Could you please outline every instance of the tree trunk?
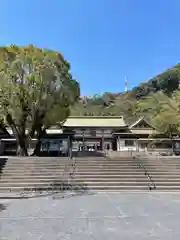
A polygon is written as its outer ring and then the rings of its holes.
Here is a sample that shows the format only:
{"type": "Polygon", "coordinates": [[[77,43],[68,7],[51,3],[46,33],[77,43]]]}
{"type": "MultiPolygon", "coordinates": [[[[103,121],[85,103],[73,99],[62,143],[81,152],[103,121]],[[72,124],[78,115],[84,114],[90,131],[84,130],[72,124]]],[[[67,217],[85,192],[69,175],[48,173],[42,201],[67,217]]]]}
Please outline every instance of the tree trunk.
{"type": "Polygon", "coordinates": [[[17,142],[17,150],[16,152],[18,156],[28,156],[27,148],[26,143],[26,138],[25,133],[21,134],[20,134],[19,130],[16,125],[12,118],[13,117],[9,114],[7,114],[6,119],[7,117],[7,121],[12,130],[17,142]]]}
{"type": "Polygon", "coordinates": [[[43,129],[39,130],[39,133],[37,135],[37,142],[33,153],[32,156],[39,156],[41,153],[41,145],[42,141],[41,140],[43,136],[45,133],[45,129],[41,130],[43,129]]]}
{"type": "Polygon", "coordinates": [[[170,131],[170,135],[169,135],[171,142],[172,147],[173,155],[175,155],[175,151],[174,144],[172,131],[170,131]]]}
{"type": "Polygon", "coordinates": [[[17,151],[16,152],[17,156],[28,156],[27,148],[23,147],[19,144],[17,144],[17,151]]]}
{"type": "Polygon", "coordinates": [[[34,150],[32,156],[40,156],[41,152],[40,149],[41,151],[41,139],[37,139],[39,140],[37,142],[34,150]]]}
{"type": "Polygon", "coordinates": [[[18,156],[28,156],[27,145],[26,146],[26,141],[25,137],[18,135],[16,136],[17,146],[17,153],[16,151],[17,155],[18,156]]]}
{"type": "Polygon", "coordinates": [[[173,138],[171,138],[171,142],[172,146],[173,155],[175,155],[175,150],[173,138]]]}

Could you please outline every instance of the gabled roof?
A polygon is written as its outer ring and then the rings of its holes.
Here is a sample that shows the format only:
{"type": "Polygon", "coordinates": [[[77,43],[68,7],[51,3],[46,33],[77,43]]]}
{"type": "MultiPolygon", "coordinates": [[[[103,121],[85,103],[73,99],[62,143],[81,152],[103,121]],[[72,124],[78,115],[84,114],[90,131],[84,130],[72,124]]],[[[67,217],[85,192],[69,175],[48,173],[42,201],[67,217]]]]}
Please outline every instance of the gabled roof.
{"type": "Polygon", "coordinates": [[[129,126],[129,129],[132,129],[133,128],[143,121],[147,124],[150,128],[155,129],[145,118],[146,117],[140,117],[140,118],[129,126]]]}
{"type": "Polygon", "coordinates": [[[122,116],[76,116],[72,117],[69,117],[65,122],[63,126],[68,127],[125,127],[127,126],[122,116]]]}
{"type": "Polygon", "coordinates": [[[134,127],[144,119],[144,117],[141,117],[129,126],[130,129],[134,127]]]}

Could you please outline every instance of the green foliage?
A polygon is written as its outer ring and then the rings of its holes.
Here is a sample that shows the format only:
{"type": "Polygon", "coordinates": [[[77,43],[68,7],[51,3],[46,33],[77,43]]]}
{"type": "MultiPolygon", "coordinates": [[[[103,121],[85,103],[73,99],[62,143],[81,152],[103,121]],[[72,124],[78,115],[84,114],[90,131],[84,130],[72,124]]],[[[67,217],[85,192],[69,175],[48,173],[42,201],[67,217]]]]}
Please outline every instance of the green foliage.
{"type": "Polygon", "coordinates": [[[153,78],[148,81],[149,82],[142,83],[137,87],[133,88],[132,91],[133,95],[138,99],[148,95],[150,93],[154,92],[161,91],[168,95],[171,95],[173,92],[174,91],[178,89],[180,80],[180,64],[177,64],[176,66],[167,70],[153,78]]]}
{"type": "Polygon", "coordinates": [[[11,127],[20,147],[25,153],[26,147],[27,139],[31,138],[56,122],[60,122],[67,118],[70,110],[69,107],[75,103],[79,98],[80,92],[78,83],[72,77],[70,73],[70,66],[60,53],[50,50],[37,48],[32,45],[21,47],[11,45],[8,47],[0,47],[0,92],[1,116],[6,118],[7,124],[11,127]],[[29,130],[29,136],[24,132],[27,127],[29,130]]]}
{"type": "MultiPolygon", "coordinates": [[[[123,115],[128,123],[135,121],[139,116],[145,115],[150,122],[155,121],[154,117],[163,110],[162,109],[161,105],[163,103],[164,111],[171,112],[173,109],[174,99],[174,91],[178,91],[179,87],[180,75],[180,64],[178,64],[172,68],[167,70],[146,82],[143,82],[138,86],[134,88],[130,91],[125,93],[117,93],[115,94],[107,92],[102,95],[95,95],[91,97],[87,97],[83,98],[78,102],[71,108],[71,115],[108,115],[115,116],[123,115]],[[171,108],[167,110],[167,106],[171,106],[171,108]],[[166,101],[170,104],[166,106],[166,101]]],[[[165,118],[167,119],[171,117],[169,116],[165,118]]]]}
{"type": "Polygon", "coordinates": [[[177,91],[173,93],[172,97],[170,97],[165,94],[161,92],[154,93],[149,95],[143,99],[137,102],[137,106],[136,111],[140,112],[143,115],[150,119],[153,124],[156,128],[160,132],[169,137],[172,137],[173,135],[178,133],[180,128],[180,91],[177,91]]]}

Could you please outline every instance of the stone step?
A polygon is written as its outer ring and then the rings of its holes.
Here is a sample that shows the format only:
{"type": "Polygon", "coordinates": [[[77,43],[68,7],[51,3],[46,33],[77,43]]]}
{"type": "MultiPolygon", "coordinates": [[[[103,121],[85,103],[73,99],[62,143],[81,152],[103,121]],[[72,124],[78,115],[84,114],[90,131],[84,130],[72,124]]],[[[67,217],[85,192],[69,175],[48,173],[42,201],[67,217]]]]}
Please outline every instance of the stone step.
{"type": "MultiPolygon", "coordinates": [[[[126,167],[131,166],[137,166],[140,164],[134,163],[124,164],[116,163],[117,164],[110,163],[106,163],[88,164],[84,163],[80,164],[75,163],[76,166],[88,167],[99,166],[113,166],[111,167],[118,166],[126,167]]],[[[143,164],[143,166],[152,167],[163,167],[161,166],[170,167],[180,167],[180,164],[168,164],[170,165],[162,164],[163,165],[155,164],[143,164]]],[[[37,165],[39,165],[38,163],[37,165]]]]}
{"type": "MultiPolygon", "coordinates": [[[[115,178],[122,179],[128,179],[132,178],[137,179],[137,178],[144,179],[145,177],[146,176],[142,174],[138,175],[92,175],[79,175],[78,173],[74,175],[77,179],[78,177],[82,178],[97,179],[105,178],[103,179],[117,179],[115,178]]],[[[62,176],[60,175],[42,175],[35,175],[27,174],[29,175],[21,176],[10,176],[6,175],[8,176],[3,176],[0,178],[0,182],[2,180],[14,180],[18,179],[22,181],[24,179],[42,179],[57,179],[57,178],[62,176]]]]}
{"type": "MultiPolygon", "coordinates": [[[[16,167],[16,166],[20,167],[25,166],[43,166],[41,165],[49,166],[64,165],[68,164],[72,164],[75,162],[70,161],[68,162],[66,162],[62,163],[64,162],[54,163],[33,163],[23,164],[25,163],[17,164],[8,163],[4,166],[12,167],[16,167]]],[[[136,166],[139,164],[133,163],[125,164],[115,163],[117,164],[109,163],[100,163],[88,164],[84,162],[85,163],[79,164],[75,163],[74,165],[85,167],[103,166],[120,166],[124,167],[131,166],[136,166]]],[[[152,165],[147,165],[146,163],[146,166],[154,166],[152,165]]],[[[173,166],[178,166],[176,165],[170,165],[173,166]]],[[[156,166],[160,166],[158,165],[153,165],[156,166]]]]}
{"type": "MultiPolygon", "coordinates": [[[[49,163],[21,163],[17,164],[13,163],[8,163],[4,166],[12,167],[16,167],[16,166],[20,167],[25,166],[43,166],[41,165],[50,166],[63,165],[67,164],[71,164],[74,162],[68,161],[66,162],[61,162],[53,163],[55,162],[49,163]]],[[[135,163],[124,164],[116,163],[98,163],[88,164],[85,162],[83,163],[75,163],[75,165],[80,166],[90,167],[97,166],[120,166],[124,167],[129,166],[136,166],[139,164],[135,163]]],[[[150,165],[148,166],[153,166],[151,165],[150,165]]],[[[156,166],[155,164],[154,166],[156,166]]],[[[176,166],[175,164],[174,166],[176,166]]]]}
{"type": "MultiPolygon", "coordinates": [[[[3,171],[13,171],[11,172],[15,171],[20,172],[26,170],[35,170],[36,168],[37,172],[39,170],[46,169],[44,170],[48,169],[50,171],[56,169],[56,170],[61,169],[59,170],[66,168],[73,168],[73,166],[72,165],[68,165],[66,166],[60,166],[59,168],[59,166],[51,168],[47,167],[41,167],[37,168],[39,167],[27,168],[29,167],[23,168],[3,168],[3,171]]],[[[85,167],[81,168],[75,167],[75,168],[80,170],[83,171],[97,171],[101,170],[108,171],[134,171],[138,169],[140,170],[143,168],[133,167],[135,168],[128,167],[130,168],[110,168],[106,167],[108,168],[101,167],[87,168],[85,167]]],[[[160,168],[159,170],[161,170],[160,168]]]]}
{"type": "Polygon", "coordinates": [[[102,160],[98,161],[100,160],[88,161],[85,159],[83,161],[79,161],[75,160],[76,163],[84,164],[85,163],[89,164],[104,163],[112,163],[117,164],[115,163],[123,164],[134,163],[138,163],[136,161],[132,160],[119,161],[115,161],[109,160],[111,161],[107,160],[102,160]]]}
{"type": "Polygon", "coordinates": [[[58,163],[33,163],[23,164],[25,163],[17,164],[7,164],[4,166],[9,167],[15,168],[16,167],[21,168],[19,167],[24,167],[31,166],[29,167],[33,166],[31,167],[36,166],[41,166],[39,167],[44,166],[58,166],[56,165],[61,166],[63,166],[71,163],[69,162],[62,163],[60,162],[58,163]]]}
{"type": "Polygon", "coordinates": [[[58,166],[50,167],[52,166],[46,167],[47,166],[37,167],[36,166],[32,167],[26,166],[28,167],[22,167],[18,168],[16,167],[12,168],[8,167],[4,168],[4,171],[8,171],[6,170],[11,171],[21,171],[28,170],[32,170],[36,169],[37,171],[43,169],[47,169],[51,170],[56,169],[63,169],[68,166],[58,166]]]}
{"type": "MultiPolygon", "coordinates": [[[[95,168],[91,169],[85,168],[76,168],[77,171],[84,172],[102,172],[100,171],[109,172],[117,172],[121,173],[122,172],[126,172],[141,171],[141,172],[145,170],[137,168],[124,168],[126,169],[118,168],[113,169],[109,168],[95,168]]],[[[34,168],[10,169],[7,168],[3,169],[3,172],[11,172],[11,173],[15,172],[19,173],[31,171],[41,172],[43,171],[47,171],[51,172],[56,171],[62,171],[64,169],[73,169],[73,167],[71,166],[66,166],[68,167],[54,168],[34,168]]],[[[150,172],[160,172],[164,171],[167,172],[171,170],[167,169],[161,170],[163,169],[155,171],[149,170],[147,171],[150,172]]],[[[173,172],[177,171],[178,172],[176,169],[172,169],[174,170],[173,172]]]]}
{"type": "MultiPolygon", "coordinates": [[[[144,169],[144,168],[139,168],[139,167],[136,166],[132,167],[133,166],[125,167],[118,166],[116,167],[110,167],[106,166],[108,167],[101,166],[100,168],[100,166],[90,167],[92,168],[88,167],[90,168],[86,167],[81,167],[75,166],[76,168],[81,170],[82,171],[86,170],[91,171],[93,171],[97,169],[103,169],[111,171],[117,170],[121,171],[132,170],[140,169],[144,169]]],[[[180,169],[176,168],[172,168],[168,167],[167,168],[163,167],[162,168],[160,167],[156,168],[152,168],[148,167],[150,168],[145,168],[147,170],[150,171],[179,171],[180,173],[180,169]]]]}
{"type": "MultiPolygon", "coordinates": [[[[73,179],[73,181],[82,181],[82,180],[90,182],[142,182],[146,181],[147,183],[148,179],[146,178],[117,178],[119,177],[113,178],[91,178],[87,177],[85,178],[81,178],[81,176],[75,176],[73,179]]],[[[60,177],[58,178],[48,178],[50,179],[43,178],[39,179],[35,178],[24,178],[22,182],[22,179],[2,179],[0,180],[0,184],[7,183],[25,183],[42,182],[47,183],[53,181],[59,182],[63,180],[64,179],[60,177]]]]}
{"type": "Polygon", "coordinates": [[[46,164],[36,164],[38,163],[32,164],[18,164],[20,165],[16,164],[6,164],[5,167],[11,168],[15,168],[30,167],[41,167],[43,166],[52,167],[50,166],[54,167],[59,166],[63,166],[68,165],[73,163],[67,162],[65,163],[54,163],[50,164],[52,163],[46,164]]]}
{"type": "MultiPolygon", "coordinates": [[[[111,182],[102,182],[80,181],[76,180],[78,181],[74,181],[73,184],[81,184],[85,185],[90,188],[94,186],[106,186],[108,185],[109,187],[122,186],[138,186],[138,185],[142,186],[146,186],[149,184],[146,182],[111,182]]],[[[21,186],[25,188],[26,187],[30,188],[37,187],[45,186],[46,187],[47,187],[54,183],[52,182],[47,182],[49,183],[41,182],[36,182],[30,183],[26,182],[20,183],[12,182],[14,183],[0,183],[0,188],[3,187],[11,188],[12,187],[19,187],[21,186]]],[[[54,182],[55,186],[61,186],[62,184],[62,182],[60,181],[58,182],[54,182]]]]}
{"type": "Polygon", "coordinates": [[[8,167],[3,168],[3,172],[4,170],[13,171],[22,171],[28,169],[26,170],[31,170],[38,169],[36,170],[47,169],[51,170],[56,169],[63,169],[67,167],[72,167],[72,165],[67,165],[63,166],[49,167],[48,166],[36,167],[37,166],[31,167],[27,167],[29,166],[25,167],[18,168],[16,167],[12,168],[8,167]]]}
{"type": "Polygon", "coordinates": [[[149,166],[154,167],[180,167],[180,164],[142,164],[145,166],[148,166],[151,167],[149,166]]]}
{"type": "MultiPolygon", "coordinates": [[[[170,163],[165,163],[151,162],[153,163],[147,162],[137,162],[133,161],[119,162],[115,162],[109,161],[111,162],[104,161],[100,161],[88,162],[85,160],[81,162],[77,162],[76,160],[76,164],[81,165],[89,166],[92,165],[103,165],[101,164],[108,165],[130,165],[132,164],[137,165],[138,163],[142,163],[142,164],[151,166],[165,165],[169,166],[174,165],[180,166],[180,161],[177,163],[172,162],[170,163]]],[[[35,161],[23,162],[9,161],[9,159],[6,163],[6,165],[26,165],[31,164],[29,165],[39,164],[37,165],[45,164],[49,165],[50,164],[63,164],[74,161],[72,160],[67,160],[65,161],[61,160],[53,161],[55,160],[41,161],[35,161]]]]}
{"type": "Polygon", "coordinates": [[[176,178],[171,176],[172,177],[165,177],[167,178],[163,177],[164,178],[160,177],[153,177],[152,175],[152,180],[157,183],[158,182],[164,182],[162,181],[167,182],[167,181],[170,182],[179,182],[180,184],[180,178],[176,178]]]}
{"type": "Polygon", "coordinates": [[[152,164],[149,164],[145,163],[142,165],[147,166],[153,166],[151,167],[160,166],[158,167],[163,166],[169,167],[174,166],[175,166],[179,167],[180,165],[180,164],[172,164],[174,163],[170,164],[157,164],[159,163],[155,164],[156,163],[152,164]]]}
{"type": "MultiPolygon", "coordinates": [[[[16,172],[18,173],[26,171],[40,171],[44,170],[47,171],[47,170],[51,172],[52,171],[57,170],[61,170],[67,168],[73,168],[73,166],[69,165],[68,166],[64,166],[48,167],[43,166],[41,167],[33,167],[9,168],[3,168],[3,172],[16,172]]],[[[123,168],[119,167],[113,168],[103,167],[85,168],[86,167],[81,168],[76,166],[76,168],[77,170],[82,172],[86,171],[88,172],[107,171],[111,172],[115,171],[124,172],[131,171],[132,173],[133,169],[135,171],[139,170],[140,171],[144,171],[144,169],[136,167],[129,167],[123,168]]],[[[147,171],[152,173],[153,172],[180,172],[177,168],[160,168],[154,169],[150,168],[146,168],[147,171]]]]}
{"type": "MultiPolygon", "coordinates": [[[[10,174],[20,174],[27,173],[25,174],[34,172],[36,173],[40,173],[40,174],[44,172],[48,172],[51,173],[56,172],[60,172],[64,171],[64,168],[60,169],[38,169],[40,170],[35,169],[31,169],[17,170],[7,170],[7,169],[3,171],[3,174],[9,173],[10,174]]],[[[70,169],[69,167],[68,169],[70,169]]],[[[65,170],[67,170],[66,168],[65,170]]]]}
{"type": "Polygon", "coordinates": [[[156,165],[163,165],[168,166],[175,165],[179,166],[180,164],[180,162],[176,163],[173,162],[169,163],[165,163],[151,162],[153,163],[149,162],[140,162],[141,164],[146,165],[153,165],[151,166],[156,165]]]}
{"type": "Polygon", "coordinates": [[[20,168],[25,167],[23,168],[28,167],[40,167],[44,166],[51,167],[63,166],[68,165],[73,163],[67,162],[65,163],[47,163],[49,164],[45,163],[47,164],[42,163],[26,164],[6,164],[5,167],[12,168],[20,168]]]}
{"type": "MultiPolygon", "coordinates": [[[[27,176],[28,174],[33,175],[45,175],[46,172],[48,176],[49,175],[60,174],[63,172],[70,172],[67,170],[68,171],[58,170],[52,171],[46,170],[47,171],[43,170],[44,171],[36,171],[32,172],[26,171],[28,172],[21,171],[23,172],[16,171],[12,172],[8,171],[3,173],[2,175],[5,176],[27,176]]],[[[82,172],[78,171],[79,174],[84,175],[91,175],[92,177],[95,175],[109,175],[107,174],[113,175],[111,174],[118,175],[144,175],[144,172],[142,171],[137,172],[133,171],[126,171],[122,172],[116,171],[106,171],[102,170],[104,171],[96,171],[92,172],[84,171],[82,172]]],[[[180,174],[179,172],[175,172],[171,173],[162,171],[163,172],[154,172],[148,173],[152,176],[159,176],[163,175],[168,176],[180,176],[180,174]]]]}
{"type": "Polygon", "coordinates": [[[44,163],[48,163],[46,164],[51,163],[57,163],[61,162],[63,163],[68,162],[73,160],[71,160],[65,159],[67,160],[61,159],[63,160],[59,159],[53,160],[54,159],[50,160],[44,160],[38,159],[40,160],[34,160],[24,161],[12,160],[14,161],[8,160],[5,162],[8,164],[20,164],[18,165],[23,164],[29,164],[44,163]]]}
{"type": "MultiPolygon", "coordinates": [[[[61,169],[63,170],[57,170],[51,171],[47,170],[37,171],[26,171],[18,172],[20,171],[8,172],[4,172],[4,173],[0,175],[0,177],[3,176],[19,176],[36,175],[54,175],[54,174],[58,175],[64,172],[65,173],[75,172],[74,171],[73,169],[69,169],[65,170],[61,169]]],[[[76,174],[85,175],[91,175],[92,177],[95,175],[131,175],[145,175],[145,172],[141,171],[136,171],[138,172],[132,171],[126,171],[122,172],[118,171],[96,171],[92,172],[84,171],[76,171],[76,174]]],[[[163,172],[163,175],[171,175],[180,176],[180,173],[171,173],[163,172]]],[[[161,174],[149,173],[149,175],[154,176],[160,175],[161,174]]]]}
{"type": "MultiPolygon", "coordinates": [[[[87,171],[81,172],[77,170],[76,173],[78,173],[82,175],[92,175],[90,176],[97,175],[110,175],[108,174],[113,175],[111,174],[118,175],[123,175],[121,176],[125,175],[129,176],[134,175],[143,175],[146,173],[143,171],[132,171],[122,172],[116,171],[112,172],[106,171],[102,170],[104,171],[88,172],[87,171]]],[[[180,176],[180,172],[175,172],[177,173],[173,172],[174,173],[168,172],[147,172],[151,175],[157,176],[161,176],[160,177],[164,175],[165,176],[173,176],[171,177],[176,176],[174,177],[180,176]]]]}
{"type": "MultiPolygon", "coordinates": [[[[115,169],[109,168],[92,168],[94,169],[86,168],[79,168],[75,166],[76,168],[77,169],[83,171],[100,171],[98,170],[107,171],[121,171],[119,170],[126,171],[133,171],[137,170],[144,171],[144,168],[140,168],[138,167],[134,168],[128,167],[130,168],[113,168],[115,169]]],[[[174,172],[180,172],[180,170],[178,169],[168,169],[170,168],[163,169],[160,168],[156,169],[146,169],[149,173],[150,171],[155,172],[165,172],[163,171],[168,172],[168,171],[171,172],[169,171],[174,172]]]]}
{"type": "Polygon", "coordinates": [[[99,180],[87,179],[76,179],[76,178],[71,182],[74,183],[84,183],[88,185],[89,186],[100,185],[104,185],[115,186],[120,184],[121,185],[125,185],[129,186],[130,185],[134,186],[141,185],[148,185],[149,182],[148,179],[145,179],[140,181],[132,179],[122,180],[124,181],[117,179],[105,180],[97,179],[99,180]]]}
{"type": "MultiPolygon", "coordinates": [[[[76,181],[77,180],[73,181],[73,183],[82,182],[87,185],[90,186],[99,185],[103,185],[101,186],[107,185],[107,182],[109,186],[115,186],[121,184],[119,185],[130,186],[146,185],[150,183],[150,182],[145,180],[143,181],[138,182],[137,180],[137,182],[133,181],[123,181],[125,182],[113,181],[106,182],[100,181],[94,181],[96,182],[90,181],[85,180],[83,181],[78,180],[76,181]]],[[[155,185],[158,187],[163,186],[170,186],[174,187],[175,186],[180,187],[180,182],[167,182],[163,181],[165,182],[157,182],[159,183],[155,185]]]]}
{"type": "MultiPolygon", "coordinates": [[[[109,181],[113,180],[114,182],[114,180],[121,181],[144,181],[145,179],[149,181],[149,178],[144,175],[144,176],[125,177],[119,176],[113,177],[115,176],[111,177],[108,177],[104,176],[106,177],[100,176],[101,177],[96,176],[92,178],[91,176],[86,176],[76,175],[72,178],[75,179],[89,179],[93,181],[109,181]]],[[[160,178],[155,177],[157,178],[152,177],[152,180],[155,182],[176,182],[180,184],[180,178],[162,178],[158,177],[160,178]]]]}
{"type": "Polygon", "coordinates": [[[178,165],[179,167],[180,161],[178,162],[161,162],[155,161],[153,162],[145,161],[143,162],[139,162],[145,165],[147,164],[150,165],[168,165],[166,166],[171,165],[178,165]]]}
{"type": "MultiPolygon", "coordinates": [[[[21,173],[17,172],[19,173],[15,172],[6,172],[1,175],[0,176],[0,177],[4,176],[2,177],[7,176],[13,176],[11,177],[16,176],[22,176],[22,177],[30,175],[30,176],[32,175],[37,176],[46,175],[44,174],[49,175],[53,175],[57,174],[55,175],[60,175],[64,172],[65,172],[65,171],[62,170],[63,171],[56,171],[52,172],[46,171],[39,172],[41,171],[35,172],[23,172],[21,173]]],[[[67,172],[66,173],[68,172],[70,171],[66,171],[67,172]]]]}
{"type": "Polygon", "coordinates": [[[180,162],[180,161],[163,161],[159,160],[151,161],[145,160],[143,161],[139,161],[139,162],[147,164],[168,164],[166,165],[171,164],[179,164],[180,162]]]}
{"type": "Polygon", "coordinates": [[[135,163],[133,164],[139,163],[135,161],[123,161],[125,162],[117,161],[109,161],[105,160],[101,161],[85,161],[87,160],[81,161],[77,161],[72,159],[70,160],[52,160],[44,161],[46,160],[40,161],[42,160],[32,161],[24,161],[26,162],[20,161],[11,161],[7,160],[6,163],[9,164],[32,164],[37,163],[35,164],[48,163],[46,164],[51,163],[58,163],[62,162],[63,163],[72,161],[77,163],[78,164],[85,164],[89,165],[94,164],[123,164],[121,165],[126,164],[124,165],[129,164],[135,163]]]}
{"type": "Polygon", "coordinates": [[[51,163],[57,163],[61,162],[63,163],[68,162],[73,160],[63,159],[58,159],[52,160],[54,159],[50,160],[52,159],[48,160],[44,160],[38,159],[40,160],[33,160],[25,161],[19,160],[21,161],[16,160],[10,161],[12,160],[7,160],[6,163],[9,164],[29,164],[33,163],[31,164],[38,163],[48,163],[46,164],[51,163]]]}
{"type": "Polygon", "coordinates": [[[176,169],[180,171],[180,166],[168,166],[162,165],[164,166],[143,166],[147,169],[151,169],[153,170],[160,169],[176,169]]]}
{"type": "MultiPolygon", "coordinates": [[[[120,191],[147,191],[149,189],[148,186],[107,186],[109,185],[105,186],[101,186],[101,185],[99,186],[92,186],[94,187],[89,190],[96,191],[117,191],[115,192],[120,191]]],[[[2,187],[0,185],[0,193],[5,193],[10,191],[11,189],[11,192],[24,192],[24,187],[10,187],[12,188],[2,187]]],[[[52,189],[56,190],[55,189],[59,190],[58,186],[56,189],[55,187],[52,189]]],[[[44,185],[43,188],[45,188],[44,185]]],[[[48,190],[48,187],[47,188],[48,190]]]]}
{"type": "MultiPolygon", "coordinates": [[[[95,175],[87,174],[89,175],[84,175],[76,173],[74,177],[79,178],[99,179],[103,178],[108,179],[117,179],[115,178],[122,179],[144,179],[146,176],[143,174],[135,175],[111,175],[103,174],[95,175]]],[[[59,174],[48,175],[50,174],[44,175],[46,174],[41,175],[37,174],[29,174],[27,175],[21,176],[17,175],[13,176],[9,175],[3,176],[0,178],[0,182],[2,180],[14,180],[18,179],[22,181],[24,180],[22,179],[48,179],[58,179],[56,178],[63,176],[59,174]]],[[[167,182],[167,179],[171,181],[180,181],[180,175],[178,176],[170,175],[172,176],[167,175],[163,175],[161,176],[152,176],[152,179],[155,181],[162,180],[166,180],[167,182]]]]}
{"type": "Polygon", "coordinates": [[[171,191],[178,190],[179,192],[180,188],[180,184],[178,187],[178,185],[174,186],[170,186],[169,184],[169,186],[165,185],[157,186],[156,184],[156,188],[155,191],[171,191]]]}
{"type": "Polygon", "coordinates": [[[173,186],[171,187],[175,186],[179,186],[180,188],[180,182],[179,181],[175,182],[177,181],[173,182],[175,181],[169,181],[169,179],[167,183],[167,181],[154,181],[154,183],[157,187],[164,186],[173,186]]]}
{"type": "Polygon", "coordinates": [[[43,163],[48,163],[46,164],[51,163],[57,163],[61,162],[63,163],[68,162],[73,160],[71,160],[65,159],[67,160],[61,159],[63,160],[59,159],[53,160],[54,159],[50,160],[52,159],[48,160],[35,160],[23,161],[19,160],[21,161],[16,160],[10,161],[12,160],[7,160],[6,163],[9,164],[28,164],[43,163]]]}
{"type": "MultiPolygon", "coordinates": [[[[26,157],[16,156],[0,156],[0,160],[3,159],[8,159],[8,161],[22,161],[20,160],[25,161],[32,161],[37,160],[35,161],[40,160],[49,160],[53,159],[52,160],[60,159],[64,160],[62,159],[66,160],[64,159],[69,159],[69,157],[59,157],[61,156],[57,157],[59,156],[53,157],[48,156],[46,157],[40,157],[30,156],[26,157]]],[[[105,159],[104,157],[103,159],[105,159]]]]}

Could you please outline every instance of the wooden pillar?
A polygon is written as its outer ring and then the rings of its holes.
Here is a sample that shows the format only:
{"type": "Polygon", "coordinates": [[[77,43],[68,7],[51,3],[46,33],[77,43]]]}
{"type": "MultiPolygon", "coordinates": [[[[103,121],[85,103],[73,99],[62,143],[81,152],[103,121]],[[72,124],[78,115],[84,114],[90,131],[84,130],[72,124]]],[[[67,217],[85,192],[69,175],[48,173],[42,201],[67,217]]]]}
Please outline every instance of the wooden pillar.
{"type": "Polygon", "coordinates": [[[139,150],[138,139],[135,140],[136,146],[136,151],[139,152],[139,150]]]}
{"type": "Polygon", "coordinates": [[[58,140],[58,156],[60,156],[60,140],[58,140]]]}
{"type": "Polygon", "coordinates": [[[5,148],[5,144],[1,139],[0,144],[0,154],[1,156],[4,152],[5,148]]]}
{"type": "Polygon", "coordinates": [[[117,151],[120,151],[120,138],[119,135],[116,139],[117,151]]]}
{"type": "Polygon", "coordinates": [[[47,146],[48,144],[48,154],[49,156],[50,148],[50,144],[51,146],[50,140],[46,141],[48,142],[47,146]]]}
{"type": "Polygon", "coordinates": [[[69,135],[68,138],[68,156],[70,159],[72,154],[71,147],[71,140],[69,135]]]}
{"type": "Polygon", "coordinates": [[[83,151],[85,151],[85,145],[84,132],[85,131],[84,128],[82,132],[83,138],[83,151]]]}
{"type": "Polygon", "coordinates": [[[104,151],[104,128],[102,131],[102,151],[104,151]]]}

